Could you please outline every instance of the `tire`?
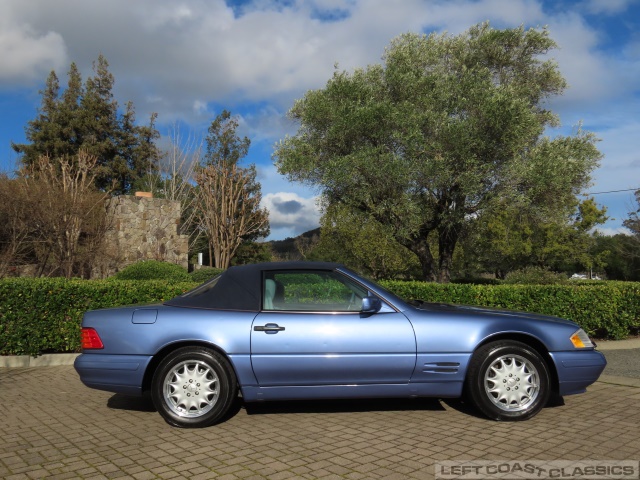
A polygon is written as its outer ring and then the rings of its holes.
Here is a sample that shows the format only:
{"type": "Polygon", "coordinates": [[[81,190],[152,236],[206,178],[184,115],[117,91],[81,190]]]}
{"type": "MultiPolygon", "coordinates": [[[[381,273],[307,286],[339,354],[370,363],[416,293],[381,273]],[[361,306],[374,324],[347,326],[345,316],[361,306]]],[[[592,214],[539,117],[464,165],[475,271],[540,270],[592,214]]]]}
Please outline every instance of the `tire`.
{"type": "Polygon", "coordinates": [[[221,421],[231,406],[237,394],[237,384],[232,367],[224,357],[216,352],[202,347],[185,347],[172,352],[159,363],[152,380],[151,396],[155,407],[168,424],[183,428],[200,428],[209,426],[221,421]]]}
{"type": "Polygon", "coordinates": [[[498,421],[516,421],[529,419],[538,413],[547,403],[551,392],[550,377],[546,363],[542,357],[532,348],[520,341],[495,341],[479,348],[473,356],[470,365],[467,378],[467,392],[470,399],[485,416],[498,421]]]}

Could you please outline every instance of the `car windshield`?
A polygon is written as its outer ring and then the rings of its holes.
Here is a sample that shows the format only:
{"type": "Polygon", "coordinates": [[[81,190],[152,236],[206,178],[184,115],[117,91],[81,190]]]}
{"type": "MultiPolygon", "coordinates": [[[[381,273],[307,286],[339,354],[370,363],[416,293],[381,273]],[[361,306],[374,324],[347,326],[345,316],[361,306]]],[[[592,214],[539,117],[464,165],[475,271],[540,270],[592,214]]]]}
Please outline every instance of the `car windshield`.
{"type": "Polygon", "coordinates": [[[342,266],[339,270],[347,274],[353,278],[358,278],[361,283],[367,288],[379,294],[392,303],[397,307],[407,303],[404,299],[391,292],[377,283],[370,279],[366,278],[358,274],[350,269],[342,266]]]}

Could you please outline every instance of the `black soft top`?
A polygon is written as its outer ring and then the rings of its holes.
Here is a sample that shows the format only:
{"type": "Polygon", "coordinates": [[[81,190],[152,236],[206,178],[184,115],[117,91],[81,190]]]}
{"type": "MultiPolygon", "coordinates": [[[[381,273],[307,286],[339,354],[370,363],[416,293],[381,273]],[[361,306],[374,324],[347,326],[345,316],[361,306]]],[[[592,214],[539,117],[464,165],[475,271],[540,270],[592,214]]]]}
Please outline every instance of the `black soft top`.
{"type": "Polygon", "coordinates": [[[341,264],[325,262],[309,262],[298,261],[294,262],[273,262],[231,267],[213,279],[180,296],[174,298],[164,303],[166,305],[179,307],[224,310],[260,311],[262,306],[262,282],[263,272],[277,271],[314,270],[332,271],[342,266],[341,264]]]}

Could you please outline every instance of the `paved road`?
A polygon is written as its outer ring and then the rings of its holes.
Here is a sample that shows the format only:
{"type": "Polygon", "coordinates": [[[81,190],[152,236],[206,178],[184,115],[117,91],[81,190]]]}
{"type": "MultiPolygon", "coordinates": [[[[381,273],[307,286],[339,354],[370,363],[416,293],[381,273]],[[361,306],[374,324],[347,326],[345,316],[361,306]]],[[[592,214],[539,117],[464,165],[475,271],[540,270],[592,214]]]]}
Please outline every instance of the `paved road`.
{"type": "Polygon", "coordinates": [[[608,362],[603,375],[612,375],[640,379],[640,349],[619,349],[603,351],[608,362]]]}
{"type": "Polygon", "coordinates": [[[87,389],[80,383],[71,365],[54,367],[0,369],[0,404],[3,410],[0,425],[0,477],[12,480],[41,478],[60,479],[66,478],[205,479],[261,479],[316,478],[339,479],[383,478],[396,479],[433,477],[434,462],[442,460],[470,459],[553,460],[587,459],[640,460],[640,389],[638,380],[630,380],[630,384],[597,382],[586,394],[566,397],[563,405],[546,408],[533,420],[516,423],[497,423],[480,418],[458,401],[404,400],[262,404],[245,408],[238,404],[233,416],[223,424],[201,430],[182,430],[168,426],[146,401],[87,389]]]}
{"type": "Polygon", "coordinates": [[[635,337],[624,340],[612,341],[598,341],[598,349],[604,353],[608,363],[603,375],[608,376],[616,376],[640,379],[640,338],[635,337]]]}

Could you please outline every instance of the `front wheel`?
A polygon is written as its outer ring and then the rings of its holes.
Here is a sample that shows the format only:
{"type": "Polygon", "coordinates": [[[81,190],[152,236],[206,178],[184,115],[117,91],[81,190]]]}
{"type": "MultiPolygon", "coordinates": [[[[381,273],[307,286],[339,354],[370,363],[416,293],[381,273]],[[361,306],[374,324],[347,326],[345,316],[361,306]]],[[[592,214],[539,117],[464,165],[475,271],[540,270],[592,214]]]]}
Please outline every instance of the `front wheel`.
{"type": "Polygon", "coordinates": [[[513,421],[529,419],[538,413],[547,403],[551,390],[548,370],[545,361],[534,349],[523,343],[515,341],[497,341],[481,347],[472,357],[467,379],[467,387],[472,400],[480,411],[489,418],[501,421],[513,421]]]}
{"type": "Polygon", "coordinates": [[[234,372],[228,361],[218,353],[208,349],[199,347],[184,347],[173,352],[161,361],[153,377],[151,394],[155,407],[166,422],[176,427],[191,428],[205,427],[220,421],[230,408],[236,394],[237,388],[234,372]]]}

